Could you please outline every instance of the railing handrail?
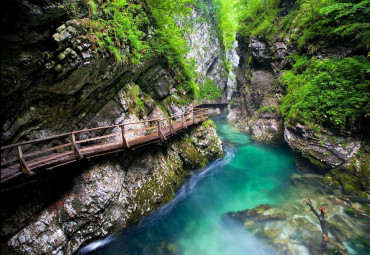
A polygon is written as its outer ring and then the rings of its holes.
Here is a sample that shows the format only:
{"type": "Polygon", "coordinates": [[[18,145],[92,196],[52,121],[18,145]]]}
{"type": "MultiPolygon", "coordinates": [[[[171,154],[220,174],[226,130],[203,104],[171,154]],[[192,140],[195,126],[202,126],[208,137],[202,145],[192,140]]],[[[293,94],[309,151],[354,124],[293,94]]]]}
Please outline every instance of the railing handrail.
{"type": "Polygon", "coordinates": [[[73,135],[71,134],[76,134],[98,130],[112,128],[124,126],[129,125],[139,124],[148,122],[152,122],[161,121],[174,118],[175,117],[181,117],[184,115],[191,113],[196,113],[209,110],[207,109],[209,108],[193,108],[193,110],[188,112],[177,115],[172,115],[169,117],[157,119],[146,120],[137,122],[125,123],[118,124],[107,126],[99,127],[88,129],[77,130],[48,137],[36,139],[28,141],[12,144],[5,146],[1,147],[1,151],[2,150],[13,148],[24,145],[41,142],[49,140],[57,139],[58,138],[73,135]]]}

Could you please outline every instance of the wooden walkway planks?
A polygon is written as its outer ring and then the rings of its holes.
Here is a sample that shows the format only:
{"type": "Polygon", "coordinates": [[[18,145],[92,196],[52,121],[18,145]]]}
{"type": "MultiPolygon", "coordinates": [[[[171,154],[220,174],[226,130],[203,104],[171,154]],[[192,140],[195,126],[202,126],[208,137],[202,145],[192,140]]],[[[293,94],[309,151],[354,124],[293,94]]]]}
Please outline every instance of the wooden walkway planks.
{"type": "Polygon", "coordinates": [[[73,132],[16,144],[5,146],[1,148],[2,155],[1,160],[1,184],[22,175],[31,175],[39,172],[43,170],[49,170],[57,167],[75,162],[84,158],[90,158],[117,152],[127,149],[133,149],[155,143],[160,143],[165,141],[177,132],[204,121],[208,118],[208,109],[195,109],[192,111],[184,114],[161,119],[150,120],[95,128],[91,129],[79,130],[73,132]],[[41,150],[27,154],[23,154],[22,150],[22,146],[37,146],[38,143],[46,143],[47,148],[42,148],[41,150]],[[106,130],[112,129],[120,127],[122,132],[118,133],[104,134],[106,130]],[[77,136],[82,133],[87,133],[91,136],[95,137],[79,140],[77,136]],[[117,140],[109,141],[113,137],[119,137],[123,140],[117,140]],[[63,144],[55,146],[55,140],[63,144]],[[137,127],[126,130],[127,126],[132,126],[137,127]],[[97,131],[102,131],[101,135],[94,134],[97,131]],[[131,138],[126,138],[131,135],[135,137],[131,138]],[[2,157],[4,153],[7,157],[2,157]],[[16,151],[17,155],[13,155],[16,151]],[[143,124],[146,127],[142,128],[143,124]]]}

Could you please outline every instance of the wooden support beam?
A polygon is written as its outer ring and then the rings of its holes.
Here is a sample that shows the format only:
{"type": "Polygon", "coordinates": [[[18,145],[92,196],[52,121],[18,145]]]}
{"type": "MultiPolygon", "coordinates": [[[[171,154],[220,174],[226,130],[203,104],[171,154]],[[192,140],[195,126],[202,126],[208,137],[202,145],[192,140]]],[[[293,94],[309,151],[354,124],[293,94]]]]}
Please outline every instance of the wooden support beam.
{"type": "Polygon", "coordinates": [[[172,118],[169,119],[169,124],[170,132],[172,136],[176,133],[173,128],[172,123],[172,118]]]}
{"type": "Polygon", "coordinates": [[[21,147],[19,144],[17,147],[17,153],[20,164],[20,168],[23,173],[26,173],[31,175],[34,174],[29,168],[26,163],[23,156],[23,152],[21,147]]]}
{"type": "Polygon", "coordinates": [[[77,144],[76,143],[75,133],[72,132],[70,136],[71,142],[72,144],[72,148],[76,157],[76,158],[81,159],[83,158],[83,156],[79,149],[77,144]]]}
{"type": "Polygon", "coordinates": [[[185,129],[187,129],[186,120],[184,114],[182,116],[182,127],[185,129]]]}
{"type": "Polygon", "coordinates": [[[160,129],[161,140],[162,142],[167,140],[162,131],[160,129]]]}
{"type": "Polygon", "coordinates": [[[130,146],[128,142],[125,137],[125,125],[121,125],[120,128],[121,126],[122,139],[124,147],[125,146],[128,148],[130,148],[130,146]]]}
{"type": "Polygon", "coordinates": [[[161,123],[159,119],[157,123],[158,129],[158,137],[161,142],[165,141],[166,139],[166,138],[163,134],[161,130],[161,123]]]}

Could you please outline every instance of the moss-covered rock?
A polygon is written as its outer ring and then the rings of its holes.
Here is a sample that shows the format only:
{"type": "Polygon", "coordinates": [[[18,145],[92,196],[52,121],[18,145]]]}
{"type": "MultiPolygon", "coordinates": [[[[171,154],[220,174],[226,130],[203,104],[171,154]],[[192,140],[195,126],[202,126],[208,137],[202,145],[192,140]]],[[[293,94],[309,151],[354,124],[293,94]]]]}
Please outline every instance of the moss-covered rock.
{"type": "MultiPolygon", "coordinates": [[[[42,212],[24,228],[12,237],[8,243],[15,252],[28,254],[51,253],[62,252],[68,254],[72,254],[84,243],[95,238],[101,238],[113,232],[118,231],[146,215],[172,199],[176,190],[184,180],[186,173],[186,167],[204,167],[208,160],[222,156],[221,142],[217,136],[214,123],[210,120],[205,123],[193,128],[187,132],[178,135],[171,140],[167,144],[150,149],[146,148],[121,153],[117,156],[111,156],[107,158],[97,158],[80,176],[75,179],[73,187],[56,203],[42,212]]],[[[171,251],[175,247],[169,247],[171,251]]]]}
{"type": "Polygon", "coordinates": [[[329,171],[326,175],[325,179],[329,185],[335,185],[343,188],[346,193],[350,195],[357,195],[361,196],[365,198],[370,195],[370,162],[367,155],[362,157],[353,157],[347,164],[340,168],[336,168],[329,171]]]}

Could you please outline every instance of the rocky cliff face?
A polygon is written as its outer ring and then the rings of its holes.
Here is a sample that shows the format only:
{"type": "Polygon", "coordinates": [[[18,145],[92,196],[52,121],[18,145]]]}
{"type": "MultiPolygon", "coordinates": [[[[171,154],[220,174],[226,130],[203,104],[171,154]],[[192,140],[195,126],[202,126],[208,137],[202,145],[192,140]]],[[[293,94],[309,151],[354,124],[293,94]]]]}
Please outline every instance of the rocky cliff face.
{"type": "Polygon", "coordinates": [[[237,44],[236,41],[232,49],[225,50],[219,38],[217,23],[215,19],[211,4],[208,8],[210,13],[205,13],[201,8],[194,8],[188,22],[194,22],[191,32],[186,35],[191,49],[185,58],[193,58],[197,64],[195,70],[197,77],[197,83],[202,84],[208,79],[214,81],[216,85],[222,89],[223,101],[232,99],[230,98],[235,89],[236,84],[234,76],[234,73],[239,62],[239,58],[236,52],[237,44]],[[229,71],[224,61],[229,61],[231,64],[231,68],[229,71]]]}
{"type": "MultiPolygon", "coordinates": [[[[350,46],[344,45],[333,45],[321,41],[315,50],[298,48],[297,44],[292,39],[293,35],[285,34],[283,38],[280,33],[284,28],[275,30],[280,34],[270,34],[268,39],[262,36],[253,36],[247,39],[239,35],[238,42],[238,52],[240,60],[237,72],[237,86],[232,101],[236,106],[228,115],[228,119],[251,135],[253,140],[268,144],[281,143],[287,143],[298,155],[302,156],[322,173],[326,173],[328,184],[340,186],[349,194],[356,194],[364,197],[369,196],[369,182],[370,178],[368,149],[368,136],[366,128],[360,128],[356,131],[338,131],[322,125],[313,125],[309,123],[290,123],[281,116],[279,108],[281,100],[286,94],[286,89],[279,81],[282,74],[286,71],[292,69],[292,53],[312,58],[322,59],[327,58],[343,58],[356,54],[350,46]]],[[[281,7],[279,17],[286,16],[294,5],[295,1],[281,1],[281,7]]],[[[292,34],[296,33],[294,28],[292,34]]],[[[359,125],[368,125],[363,123],[359,125]]]]}
{"type": "Polygon", "coordinates": [[[237,107],[230,112],[228,119],[235,122],[240,127],[244,129],[247,133],[251,133],[254,140],[266,143],[281,143],[283,140],[283,121],[281,116],[278,111],[279,100],[283,96],[283,92],[277,81],[278,79],[279,71],[285,63],[283,60],[288,51],[286,44],[282,42],[277,42],[273,44],[269,43],[262,38],[256,37],[249,41],[239,37],[239,51],[240,61],[237,73],[237,85],[235,98],[237,107]]]}
{"type": "Polygon", "coordinates": [[[6,22],[9,22],[8,33],[2,42],[4,49],[2,53],[2,73],[4,73],[1,85],[3,106],[1,110],[2,143],[9,143],[37,137],[42,132],[44,136],[88,126],[92,119],[108,105],[112,105],[117,98],[119,91],[124,90],[128,83],[133,82],[141,86],[142,90],[156,100],[160,100],[169,95],[170,88],[175,87],[174,80],[175,74],[169,69],[165,60],[158,58],[146,59],[137,65],[121,64],[117,63],[112,55],[98,52],[95,45],[91,41],[86,25],[88,19],[83,17],[87,15],[86,4],[75,2],[78,12],[71,12],[68,5],[69,1],[62,2],[58,1],[32,2],[21,1],[14,5],[5,0],[2,9],[11,12],[12,8],[18,8],[16,17],[7,17],[6,22]]]}
{"type": "MultiPolygon", "coordinates": [[[[86,26],[90,9],[84,1],[66,1],[60,0],[40,1],[1,1],[2,24],[5,29],[2,41],[1,124],[2,145],[38,138],[78,129],[164,117],[170,114],[180,114],[192,108],[192,105],[180,106],[167,99],[169,95],[181,97],[176,80],[176,70],[172,69],[164,58],[158,57],[147,58],[135,65],[118,63],[112,54],[98,51],[86,26]]],[[[22,254],[71,254],[88,241],[118,230],[139,219],[171,199],[175,190],[181,183],[186,173],[185,169],[205,166],[208,160],[222,155],[221,143],[216,134],[212,123],[207,122],[161,146],[109,156],[84,164],[65,168],[66,172],[76,172],[62,179],[66,183],[37,188],[32,192],[26,189],[19,194],[19,200],[10,201],[1,211],[2,230],[1,235],[2,242],[10,239],[8,245],[14,252],[22,254]]],[[[228,75],[222,76],[219,43],[212,33],[213,26],[205,22],[195,24],[202,32],[207,31],[209,42],[204,41],[191,52],[198,63],[199,72],[226,86],[228,75]]],[[[199,31],[194,30],[195,35],[188,37],[194,44],[199,31]]],[[[25,153],[40,148],[25,148],[25,153]]]]}
{"type": "Polygon", "coordinates": [[[186,173],[185,168],[203,167],[209,159],[222,156],[221,142],[217,136],[212,121],[207,121],[201,125],[175,138],[167,144],[150,149],[143,149],[136,151],[125,152],[117,156],[112,156],[92,162],[88,168],[75,178],[71,187],[60,199],[41,212],[26,226],[12,237],[8,243],[12,250],[20,254],[72,254],[83,244],[96,238],[102,238],[113,232],[118,231],[148,214],[171,199],[176,189],[182,182],[186,173]]]}

